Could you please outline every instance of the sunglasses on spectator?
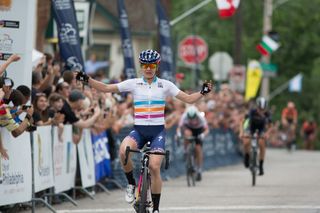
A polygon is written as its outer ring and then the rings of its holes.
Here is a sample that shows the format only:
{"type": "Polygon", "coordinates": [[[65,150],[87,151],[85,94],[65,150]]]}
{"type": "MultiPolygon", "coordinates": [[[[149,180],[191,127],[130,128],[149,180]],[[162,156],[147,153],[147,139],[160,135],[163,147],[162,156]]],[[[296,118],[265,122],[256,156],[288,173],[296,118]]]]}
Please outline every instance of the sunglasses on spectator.
{"type": "Polygon", "coordinates": [[[40,97],[41,96],[46,96],[46,94],[44,93],[36,93],[36,96],[40,97]]]}
{"type": "Polygon", "coordinates": [[[157,68],[157,64],[155,63],[151,63],[153,64],[141,64],[141,68],[146,69],[149,67],[150,69],[154,69],[157,68]]]}

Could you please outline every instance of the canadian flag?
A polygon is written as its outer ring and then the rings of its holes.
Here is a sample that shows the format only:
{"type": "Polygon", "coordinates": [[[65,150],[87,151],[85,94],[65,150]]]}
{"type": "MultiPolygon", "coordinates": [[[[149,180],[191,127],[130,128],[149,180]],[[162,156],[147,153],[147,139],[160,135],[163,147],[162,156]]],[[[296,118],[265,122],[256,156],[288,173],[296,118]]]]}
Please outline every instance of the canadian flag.
{"type": "Polygon", "coordinates": [[[219,16],[222,18],[227,18],[233,16],[233,15],[238,7],[240,3],[240,0],[216,0],[217,6],[219,10],[219,16]]]}

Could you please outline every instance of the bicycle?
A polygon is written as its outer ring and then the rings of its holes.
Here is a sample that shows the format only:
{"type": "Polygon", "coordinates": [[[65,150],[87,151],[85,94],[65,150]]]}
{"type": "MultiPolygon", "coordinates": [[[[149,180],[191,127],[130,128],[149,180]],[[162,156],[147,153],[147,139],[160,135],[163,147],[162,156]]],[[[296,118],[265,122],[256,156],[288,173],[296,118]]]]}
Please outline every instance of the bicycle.
{"type": "Polygon", "coordinates": [[[137,189],[135,197],[135,201],[133,205],[134,209],[135,209],[136,213],[151,213],[153,204],[152,205],[151,190],[151,177],[149,169],[149,159],[150,155],[164,155],[165,157],[165,169],[169,169],[169,157],[170,153],[168,150],[164,152],[166,153],[160,152],[153,152],[151,151],[150,142],[148,142],[144,149],[140,150],[131,149],[128,145],[126,148],[125,156],[125,160],[124,165],[126,165],[128,161],[128,156],[130,152],[136,153],[140,153],[142,154],[141,159],[141,164],[139,180],[137,189]]]}
{"type": "Polygon", "coordinates": [[[184,138],[190,142],[187,147],[186,152],[185,160],[186,164],[186,173],[187,183],[188,187],[193,186],[195,186],[196,176],[195,157],[195,147],[196,141],[198,138],[199,137],[191,136],[190,137],[186,137],[184,138]]]}
{"type": "Polygon", "coordinates": [[[249,138],[250,138],[251,149],[250,154],[249,164],[249,168],[251,172],[252,176],[252,186],[255,186],[256,184],[256,179],[258,168],[259,170],[258,157],[259,144],[258,142],[260,138],[262,138],[263,137],[258,135],[258,131],[256,131],[253,135],[249,136],[244,136],[242,137],[249,138]]]}

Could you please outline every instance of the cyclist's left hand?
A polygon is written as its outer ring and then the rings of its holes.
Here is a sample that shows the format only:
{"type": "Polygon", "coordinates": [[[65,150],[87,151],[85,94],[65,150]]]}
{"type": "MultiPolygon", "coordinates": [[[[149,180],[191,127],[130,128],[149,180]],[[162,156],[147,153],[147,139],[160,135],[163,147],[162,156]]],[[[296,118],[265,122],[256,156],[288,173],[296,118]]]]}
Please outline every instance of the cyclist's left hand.
{"type": "Polygon", "coordinates": [[[210,81],[208,82],[203,83],[202,88],[200,92],[202,95],[205,95],[211,92],[212,88],[212,82],[210,81]]]}

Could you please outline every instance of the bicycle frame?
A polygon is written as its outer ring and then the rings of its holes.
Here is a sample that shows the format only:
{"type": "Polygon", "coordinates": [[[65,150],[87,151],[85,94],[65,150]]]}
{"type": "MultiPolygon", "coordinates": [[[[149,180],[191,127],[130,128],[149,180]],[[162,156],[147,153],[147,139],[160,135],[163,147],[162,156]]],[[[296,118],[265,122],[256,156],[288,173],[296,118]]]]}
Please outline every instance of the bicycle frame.
{"type": "Polygon", "coordinates": [[[129,153],[132,152],[136,153],[140,153],[142,154],[141,161],[141,165],[138,185],[135,196],[135,201],[133,205],[134,208],[137,213],[147,213],[152,212],[152,206],[153,206],[151,194],[151,177],[149,169],[149,158],[151,154],[158,155],[164,155],[166,159],[165,160],[165,169],[168,169],[169,165],[169,154],[170,154],[168,150],[164,153],[160,152],[152,152],[150,147],[150,143],[147,143],[147,145],[144,149],[140,150],[134,150],[129,148],[131,147],[127,146],[126,149],[126,155],[124,164],[126,165],[128,160],[129,153]]]}

